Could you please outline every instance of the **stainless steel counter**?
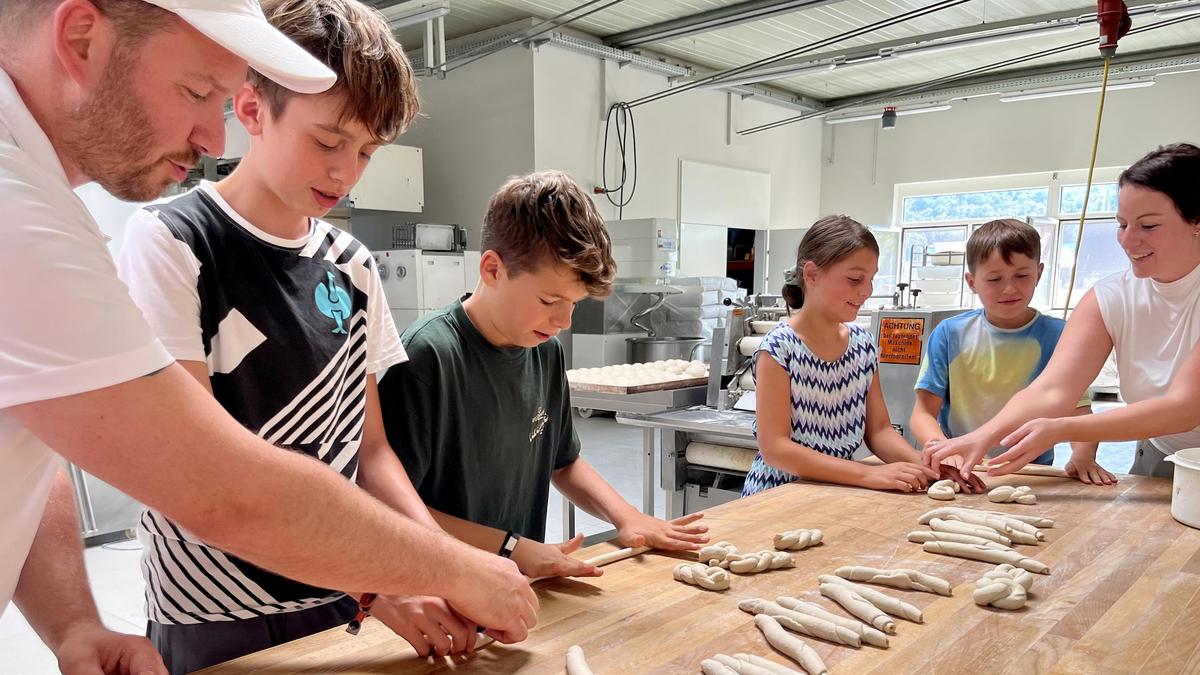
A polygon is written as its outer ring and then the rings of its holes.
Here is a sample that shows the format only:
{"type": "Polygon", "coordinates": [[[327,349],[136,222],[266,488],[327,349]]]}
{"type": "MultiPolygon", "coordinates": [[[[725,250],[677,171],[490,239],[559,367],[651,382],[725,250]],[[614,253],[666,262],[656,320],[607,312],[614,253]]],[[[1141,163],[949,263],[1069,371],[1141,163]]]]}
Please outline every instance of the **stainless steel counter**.
{"type": "Polygon", "coordinates": [[[698,405],[687,408],[640,414],[635,412],[617,413],[617,421],[627,425],[656,429],[667,429],[726,436],[749,439],[754,437],[753,431],[754,413],[732,410],[721,411],[707,406],[698,405]]]}
{"type": "MultiPolygon", "coordinates": [[[[622,414],[648,415],[696,405],[705,402],[706,386],[689,387],[631,394],[616,394],[571,389],[571,406],[579,409],[602,410],[616,412],[620,423],[622,414]]],[[[658,429],[645,425],[638,425],[645,427],[643,433],[643,489],[642,512],[650,515],[654,514],[654,493],[655,487],[654,454],[658,429]]],[[[574,506],[569,500],[563,499],[563,530],[564,540],[568,540],[575,535],[575,515],[574,506]]]]}

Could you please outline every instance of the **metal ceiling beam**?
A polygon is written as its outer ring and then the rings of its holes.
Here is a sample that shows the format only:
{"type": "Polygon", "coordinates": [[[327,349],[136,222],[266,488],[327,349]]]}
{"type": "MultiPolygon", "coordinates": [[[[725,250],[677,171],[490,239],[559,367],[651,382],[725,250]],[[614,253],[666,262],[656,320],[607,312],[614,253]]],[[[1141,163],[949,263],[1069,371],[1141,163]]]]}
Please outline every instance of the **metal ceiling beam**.
{"type": "MultiPolygon", "coordinates": [[[[914,97],[936,91],[944,91],[958,87],[961,82],[972,80],[984,75],[997,72],[1012,73],[1009,67],[1049,56],[1099,44],[1101,39],[1097,37],[1078,41],[1042,50],[1019,57],[1011,58],[933,79],[924,83],[904,86],[890,90],[856,96],[820,111],[798,115],[738,131],[739,135],[748,135],[852,108],[914,97]]],[[[1146,33],[1190,21],[1200,19],[1200,14],[1188,14],[1133,29],[1126,35],[1126,39],[1138,34],[1146,33]]]]}
{"type": "MultiPolygon", "coordinates": [[[[1103,67],[1093,57],[983,75],[954,82],[952,87],[927,91],[911,96],[888,99],[888,105],[908,105],[933,101],[946,101],[995,94],[1008,90],[1054,84],[1053,80],[1091,81],[1101,79],[1103,67]]],[[[1185,45],[1125,54],[1110,66],[1110,79],[1169,71],[1183,67],[1200,68],[1200,42],[1185,45]]],[[[855,101],[867,93],[825,101],[828,107],[835,108],[855,101]]]]}
{"type": "Polygon", "coordinates": [[[618,33],[605,38],[605,43],[615,48],[626,49],[702,33],[797,11],[834,3],[841,0],[747,0],[738,3],[618,33]]]}
{"type": "MultiPolygon", "coordinates": [[[[927,42],[960,38],[969,38],[1006,29],[1017,28],[1072,19],[1094,11],[1094,7],[1087,7],[1077,10],[1063,11],[994,22],[975,24],[969,26],[924,34],[917,36],[873,43],[870,47],[856,47],[822,52],[813,56],[784,60],[757,71],[748,71],[744,76],[764,75],[768,77],[761,82],[788,77],[787,71],[794,71],[810,65],[817,66],[826,61],[839,58],[853,59],[885,51],[893,51],[927,42]],[[776,77],[771,76],[779,73],[785,73],[776,77]]],[[[701,77],[695,76],[681,80],[685,82],[701,77]]]]}

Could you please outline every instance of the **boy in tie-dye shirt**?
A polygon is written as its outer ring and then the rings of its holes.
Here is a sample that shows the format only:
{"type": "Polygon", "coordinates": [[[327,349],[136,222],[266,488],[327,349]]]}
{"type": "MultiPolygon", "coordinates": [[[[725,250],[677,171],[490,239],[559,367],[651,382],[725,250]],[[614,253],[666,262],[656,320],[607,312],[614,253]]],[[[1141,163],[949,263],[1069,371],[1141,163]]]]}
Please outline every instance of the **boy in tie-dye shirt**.
{"type": "MultiPolygon", "coordinates": [[[[1037,377],[1049,361],[1066,322],[1042,314],[1029,306],[1042,272],[1040,234],[1029,224],[1006,218],[986,223],[974,232],[967,243],[967,283],[978,296],[983,308],[965,312],[939,324],[929,339],[916,387],[916,401],[910,422],[912,432],[921,444],[969,433],[989,420],[1017,393],[1037,377]]],[[[1096,464],[1097,443],[1074,443],[1067,471],[1090,483],[1093,476],[1099,483],[1111,475],[1096,464]]],[[[1055,455],[1051,449],[1032,462],[1051,466],[1055,455]]],[[[1077,407],[1078,414],[1090,414],[1090,400],[1085,396],[1077,407]]],[[[988,454],[998,454],[1000,447],[988,454]]]]}

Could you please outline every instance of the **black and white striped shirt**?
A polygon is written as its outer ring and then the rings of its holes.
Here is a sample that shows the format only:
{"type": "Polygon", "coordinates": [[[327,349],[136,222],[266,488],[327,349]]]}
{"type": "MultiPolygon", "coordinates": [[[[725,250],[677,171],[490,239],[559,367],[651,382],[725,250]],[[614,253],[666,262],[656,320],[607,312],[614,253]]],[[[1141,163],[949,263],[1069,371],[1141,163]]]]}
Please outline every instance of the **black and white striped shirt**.
{"type": "MultiPolygon", "coordinates": [[[[206,362],[215,397],[235,419],[284,451],[297,451],[317,458],[354,482],[363,431],[366,377],[406,360],[369,250],[350,235],[322,221],[314,221],[306,238],[286,241],[259,230],[232,210],[210,183],[205,185],[172,201],[148,206],[131,220],[119,264],[120,273],[160,339],[176,359],[206,362]]],[[[341,597],[341,593],[289,580],[208,545],[160,513],[150,510],[141,519],[138,536],[146,546],[142,561],[149,619],[166,625],[243,619],[323,605],[341,597]]],[[[305,501],[305,486],[296,485],[295,503],[305,501]]]]}

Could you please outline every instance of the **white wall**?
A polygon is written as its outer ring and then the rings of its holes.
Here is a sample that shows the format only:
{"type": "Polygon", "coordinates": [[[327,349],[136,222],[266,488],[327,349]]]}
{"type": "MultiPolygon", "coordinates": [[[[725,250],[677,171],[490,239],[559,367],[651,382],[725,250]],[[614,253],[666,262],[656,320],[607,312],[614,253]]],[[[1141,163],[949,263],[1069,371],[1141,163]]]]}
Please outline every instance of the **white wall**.
{"type": "Polygon", "coordinates": [[[534,165],[534,101],[533,52],[522,48],[511,48],[452,72],[446,80],[422,79],[419,86],[423,115],[398,142],[424,149],[425,208],[419,219],[424,222],[462,224],[468,229],[468,248],[478,248],[480,226],[489,198],[508,177],[530,172],[534,165]]]}
{"type": "MultiPolygon", "coordinates": [[[[730,100],[726,92],[695,90],[633,109],[637,135],[639,170],[636,196],[624,212],[624,218],[662,217],[678,219],[680,158],[771,173],[771,228],[807,227],[819,214],[821,123],[813,122],[794,124],[776,133],[744,137],[735,135],[731,145],[726,143],[730,100]]],[[[612,102],[632,100],[664,89],[669,84],[663,76],[574,53],[551,45],[540,48],[534,56],[535,156],[537,169],[558,168],[569,172],[586,188],[601,184],[604,111],[612,102]]],[[[740,117],[740,128],[788,116],[791,111],[778,106],[734,97],[735,120],[740,117]]],[[[599,195],[596,200],[605,218],[617,218],[617,209],[599,195]]]]}
{"type": "MultiPolygon", "coordinates": [[[[951,111],[901,117],[893,131],[880,132],[877,120],[827,126],[824,152],[828,161],[822,171],[820,213],[844,213],[870,225],[891,223],[895,183],[902,183],[1086,168],[1089,160],[1099,95],[1091,94],[1002,104],[995,96],[955,102],[951,111]]],[[[1108,93],[1097,166],[1126,166],[1160,144],[1183,141],[1200,142],[1200,73],[1160,76],[1154,87],[1108,93]]]]}

